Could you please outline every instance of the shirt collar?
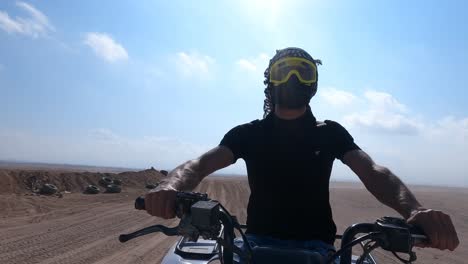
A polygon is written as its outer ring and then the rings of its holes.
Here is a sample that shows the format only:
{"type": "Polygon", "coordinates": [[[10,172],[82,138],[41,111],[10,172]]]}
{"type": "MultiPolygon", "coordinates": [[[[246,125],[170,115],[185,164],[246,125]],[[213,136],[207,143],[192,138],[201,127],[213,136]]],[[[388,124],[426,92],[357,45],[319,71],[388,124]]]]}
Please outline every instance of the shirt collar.
{"type": "Polygon", "coordinates": [[[312,112],[310,107],[307,107],[307,108],[303,115],[295,119],[290,120],[282,119],[276,116],[274,112],[271,112],[267,115],[266,120],[268,123],[273,124],[279,125],[281,126],[286,125],[286,126],[299,124],[306,123],[311,123],[315,125],[316,123],[316,119],[312,112]]]}

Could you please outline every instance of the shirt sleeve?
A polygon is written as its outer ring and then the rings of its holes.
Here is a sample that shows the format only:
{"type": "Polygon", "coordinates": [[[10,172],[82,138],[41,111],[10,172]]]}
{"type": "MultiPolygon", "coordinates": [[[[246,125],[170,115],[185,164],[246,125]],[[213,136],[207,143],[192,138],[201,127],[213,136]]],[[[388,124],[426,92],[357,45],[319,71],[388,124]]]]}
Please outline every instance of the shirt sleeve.
{"type": "Polygon", "coordinates": [[[240,125],[235,127],[225,134],[219,145],[222,146],[229,148],[232,152],[234,156],[234,163],[240,158],[244,158],[246,141],[246,129],[245,125],[240,125]]]}
{"type": "Polygon", "coordinates": [[[325,120],[326,124],[332,129],[331,132],[333,139],[332,145],[332,149],[334,156],[342,161],[345,154],[350,151],[355,150],[359,150],[360,148],[354,141],[353,137],[349,133],[345,128],[338,123],[330,120],[325,120]]]}

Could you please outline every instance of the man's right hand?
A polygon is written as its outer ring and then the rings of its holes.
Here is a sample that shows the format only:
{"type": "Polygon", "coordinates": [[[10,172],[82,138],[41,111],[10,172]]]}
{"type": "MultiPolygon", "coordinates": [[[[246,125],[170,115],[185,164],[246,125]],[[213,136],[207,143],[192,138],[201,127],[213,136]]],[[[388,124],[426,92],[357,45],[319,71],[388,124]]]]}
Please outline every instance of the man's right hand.
{"type": "Polygon", "coordinates": [[[145,208],[148,213],[153,216],[161,217],[167,219],[174,218],[176,215],[176,197],[177,191],[170,189],[155,188],[145,195],[145,208]]]}
{"type": "Polygon", "coordinates": [[[215,171],[230,165],[234,162],[234,155],[230,149],[224,146],[218,146],[213,149],[205,153],[197,159],[187,161],[170,172],[159,186],[149,192],[145,197],[145,207],[147,212],[151,215],[168,219],[176,217],[176,205],[175,205],[177,190],[194,190],[204,177],[214,172],[215,171]]]}

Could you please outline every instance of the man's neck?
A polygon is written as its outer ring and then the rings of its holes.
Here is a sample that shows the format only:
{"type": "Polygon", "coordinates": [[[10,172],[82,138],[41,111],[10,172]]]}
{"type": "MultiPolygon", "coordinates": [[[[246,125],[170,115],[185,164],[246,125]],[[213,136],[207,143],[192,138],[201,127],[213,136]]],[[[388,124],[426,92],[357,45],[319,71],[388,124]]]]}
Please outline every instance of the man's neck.
{"type": "Polygon", "coordinates": [[[278,118],[287,120],[291,120],[296,119],[303,115],[306,111],[307,107],[305,106],[301,108],[295,109],[284,108],[279,106],[280,105],[275,105],[275,113],[274,113],[278,118]]]}

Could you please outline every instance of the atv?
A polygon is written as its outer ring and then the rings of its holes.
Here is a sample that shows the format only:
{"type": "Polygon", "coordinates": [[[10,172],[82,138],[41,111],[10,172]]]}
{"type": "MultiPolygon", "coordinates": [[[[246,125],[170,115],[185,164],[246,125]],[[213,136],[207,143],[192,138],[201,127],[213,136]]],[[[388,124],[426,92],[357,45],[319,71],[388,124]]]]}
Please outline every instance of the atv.
{"type": "MultiPolygon", "coordinates": [[[[412,249],[414,245],[426,243],[428,239],[419,228],[408,224],[402,219],[391,217],[384,217],[377,220],[373,223],[358,223],[348,227],[342,235],[337,235],[336,239],[341,239],[341,248],[327,258],[316,252],[303,249],[297,249],[266,247],[260,246],[251,247],[249,243],[244,243],[247,239],[243,230],[247,227],[238,222],[235,216],[231,215],[218,201],[210,199],[207,194],[188,192],[178,192],[176,198],[176,215],[181,219],[178,226],[171,228],[161,225],[155,225],[127,234],[120,235],[118,240],[122,243],[140,236],[156,232],[161,232],[168,236],[180,236],[179,240],[172,246],[162,261],[163,264],[207,264],[217,260],[224,264],[236,264],[240,263],[259,264],[269,263],[312,264],[378,264],[371,253],[374,249],[379,248],[392,252],[398,260],[404,263],[411,263],[416,260],[416,256],[412,249]],[[352,255],[352,248],[359,244],[362,248],[362,255],[352,255]],[[401,257],[398,253],[408,254],[406,258],[401,257]],[[235,230],[237,230],[241,237],[236,237],[235,230]]],[[[145,209],[144,197],[138,197],[135,201],[135,208],[141,210],[145,209]]]]}

